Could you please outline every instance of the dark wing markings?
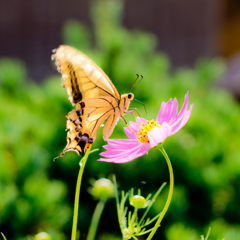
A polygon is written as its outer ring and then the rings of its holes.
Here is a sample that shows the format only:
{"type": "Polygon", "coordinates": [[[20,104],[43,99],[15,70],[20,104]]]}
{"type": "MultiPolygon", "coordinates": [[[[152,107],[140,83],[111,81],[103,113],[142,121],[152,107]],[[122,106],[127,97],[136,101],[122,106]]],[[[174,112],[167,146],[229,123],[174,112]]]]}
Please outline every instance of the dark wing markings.
{"type": "Polygon", "coordinates": [[[80,90],[79,87],[77,80],[76,73],[75,75],[75,70],[73,68],[72,64],[69,63],[68,65],[70,78],[71,83],[72,87],[73,102],[76,103],[82,100],[82,95],[80,90]],[[74,83],[73,81],[74,78],[74,83]]]}

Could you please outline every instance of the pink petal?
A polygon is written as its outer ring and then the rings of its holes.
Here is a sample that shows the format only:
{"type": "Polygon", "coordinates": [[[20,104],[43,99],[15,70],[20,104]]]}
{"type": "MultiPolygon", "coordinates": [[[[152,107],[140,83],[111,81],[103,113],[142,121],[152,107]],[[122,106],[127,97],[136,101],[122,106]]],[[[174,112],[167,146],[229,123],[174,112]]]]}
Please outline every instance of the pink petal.
{"type": "Polygon", "coordinates": [[[130,121],[129,123],[129,127],[133,130],[133,132],[137,133],[138,130],[140,130],[139,126],[140,128],[140,124],[130,121]]]}
{"type": "Polygon", "coordinates": [[[131,155],[124,159],[123,158],[118,160],[115,160],[114,163],[125,163],[131,161],[144,155],[149,151],[150,147],[144,152],[142,152],[139,154],[131,155]]]}
{"type": "Polygon", "coordinates": [[[155,127],[150,131],[148,133],[148,137],[151,148],[155,147],[156,146],[160,143],[164,141],[167,138],[171,131],[171,127],[165,122],[164,121],[161,128],[157,127],[155,127]]]}
{"type": "Polygon", "coordinates": [[[139,141],[136,139],[135,138],[135,142],[133,139],[110,139],[107,141],[109,146],[122,146],[120,145],[128,146],[134,144],[136,144],[134,143],[139,141]]]}
{"type": "Polygon", "coordinates": [[[158,121],[161,126],[163,122],[165,122],[170,123],[176,116],[178,109],[178,105],[176,97],[174,100],[170,99],[167,103],[163,102],[162,104],[156,120],[158,121]]]}
{"type": "Polygon", "coordinates": [[[126,134],[128,138],[132,139],[136,139],[136,136],[132,133],[128,127],[124,127],[125,134],[126,134]]]}
{"type": "MultiPolygon", "coordinates": [[[[116,157],[116,153],[118,157],[125,157],[125,155],[128,155],[133,152],[136,151],[141,143],[136,139],[132,140],[128,139],[119,139],[118,142],[117,140],[118,144],[110,145],[108,145],[108,151],[99,154],[106,157],[116,157]],[[128,145],[125,144],[128,143],[128,145]]],[[[116,141],[114,139],[114,144],[116,141]]],[[[113,139],[112,141],[109,142],[113,142],[113,139]]]]}
{"type": "Polygon", "coordinates": [[[139,123],[130,121],[129,123],[129,127],[135,132],[137,132],[139,129],[140,124],[139,123]]]}
{"type": "Polygon", "coordinates": [[[124,151],[126,150],[122,149],[122,153],[118,155],[115,156],[117,157],[107,158],[100,158],[99,161],[113,162],[117,163],[121,163],[130,161],[145,154],[150,148],[150,145],[148,144],[144,144],[139,142],[138,146],[134,148],[129,151],[130,150],[124,151]]]}
{"type": "Polygon", "coordinates": [[[108,151],[100,153],[99,155],[106,157],[114,157],[122,155],[128,153],[126,152],[131,152],[138,148],[140,143],[139,141],[135,142],[133,143],[135,144],[130,145],[126,147],[127,146],[122,146],[122,148],[119,148],[119,145],[118,148],[116,148],[112,147],[108,149],[108,151]]]}
{"type": "Polygon", "coordinates": [[[171,112],[170,121],[167,123],[171,123],[176,117],[178,112],[178,103],[176,98],[174,98],[171,108],[171,112]]]}
{"type": "Polygon", "coordinates": [[[150,145],[148,144],[142,144],[139,146],[139,150],[138,151],[133,153],[134,154],[129,155],[124,158],[120,158],[115,160],[114,163],[123,163],[131,161],[146,154],[149,150],[150,149],[150,145]]]}
{"type": "Polygon", "coordinates": [[[137,123],[140,125],[142,125],[142,123],[147,123],[147,120],[143,118],[139,117],[137,117],[137,123]]]}
{"type": "Polygon", "coordinates": [[[158,114],[157,119],[156,119],[159,123],[161,125],[165,119],[165,116],[168,110],[168,109],[167,105],[172,102],[172,99],[171,99],[167,102],[169,103],[162,102],[159,113],[158,114]]]}
{"type": "Polygon", "coordinates": [[[122,139],[114,140],[116,139],[111,139],[109,140],[108,141],[108,145],[103,146],[106,150],[119,149],[121,150],[127,148],[131,148],[137,146],[135,145],[140,143],[139,142],[137,139],[122,139]]]}
{"type": "Polygon", "coordinates": [[[179,131],[187,122],[188,121],[191,114],[192,109],[194,104],[190,105],[190,106],[189,110],[186,110],[184,115],[182,121],[177,124],[176,125],[172,127],[171,134],[169,135],[172,135],[179,131]]]}
{"type": "Polygon", "coordinates": [[[124,158],[125,157],[111,158],[101,158],[97,160],[99,161],[107,162],[118,163],[123,163],[131,161],[137,158],[138,157],[142,156],[141,155],[131,154],[133,155],[128,155],[128,156],[124,158]]]}
{"type": "Polygon", "coordinates": [[[187,110],[188,104],[188,91],[186,95],[185,94],[185,99],[182,107],[179,113],[175,119],[175,120],[171,122],[171,126],[177,123],[182,119],[184,115],[186,110],[187,110]]]}

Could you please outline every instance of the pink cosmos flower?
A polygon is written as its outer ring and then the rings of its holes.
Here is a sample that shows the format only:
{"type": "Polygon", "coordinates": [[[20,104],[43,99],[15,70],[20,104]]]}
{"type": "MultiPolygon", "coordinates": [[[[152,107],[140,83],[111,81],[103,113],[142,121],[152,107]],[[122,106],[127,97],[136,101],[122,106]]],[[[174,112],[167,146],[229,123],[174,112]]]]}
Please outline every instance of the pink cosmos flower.
{"type": "Polygon", "coordinates": [[[139,117],[137,117],[137,122],[129,122],[129,126],[132,130],[132,131],[127,127],[124,128],[125,133],[129,139],[111,139],[107,141],[108,145],[102,146],[108,151],[100,153],[100,155],[107,158],[100,158],[99,161],[111,162],[118,163],[123,163],[128,162],[145,154],[152,148],[163,142],[167,137],[172,135],[179,131],[187,122],[190,116],[193,107],[192,103],[187,111],[188,105],[188,94],[187,92],[182,108],[178,114],[178,103],[176,97],[174,100],[170,99],[167,103],[163,102],[160,109],[155,122],[154,120],[149,121],[139,117]]]}

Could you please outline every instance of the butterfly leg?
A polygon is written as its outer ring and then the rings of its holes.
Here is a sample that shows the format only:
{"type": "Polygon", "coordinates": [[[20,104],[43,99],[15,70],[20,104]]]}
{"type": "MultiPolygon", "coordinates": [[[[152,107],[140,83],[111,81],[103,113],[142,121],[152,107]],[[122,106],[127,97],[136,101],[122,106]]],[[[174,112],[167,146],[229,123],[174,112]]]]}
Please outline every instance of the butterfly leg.
{"type": "Polygon", "coordinates": [[[137,115],[138,114],[139,117],[141,117],[139,112],[137,108],[131,108],[133,109],[129,109],[124,113],[127,114],[133,114],[135,118],[139,125],[140,124],[142,124],[139,122],[139,118],[138,120],[137,115]],[[136,111],[137,113],[136,115],[136,111]]]}
{"type": "Polygon", "coordinates": [[[129,129],[134,135],[137,139],[138,137],[138,136],[130,127],[124,117],[121,118],[124,120],[124,121],[126,125],[129,129]]]}
{"type": "Polygon", "coordinates": [[[124,113],[127,114],[133,114],[136,118],[136,115],[135,110],[138,114],[140,118],[140,114],[137,108],[131,108],[133,109],[129,109],[124,113]]]}

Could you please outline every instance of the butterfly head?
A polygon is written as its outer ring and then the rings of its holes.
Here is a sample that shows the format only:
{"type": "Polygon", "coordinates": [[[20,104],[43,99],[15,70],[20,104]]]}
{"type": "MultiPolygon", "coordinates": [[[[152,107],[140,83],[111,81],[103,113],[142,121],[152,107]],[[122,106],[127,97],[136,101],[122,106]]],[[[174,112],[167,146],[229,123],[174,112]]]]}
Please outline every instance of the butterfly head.
{"type": "Polygon", "coordinates": [[[121,95],[121,100],[120,98],[119,106],[121,113],[122,117],[125,114],[128,109],[130,103],[134,98],[134,94],[132,93],[127,93],[129,94],[125,94],[121,95]]]}

